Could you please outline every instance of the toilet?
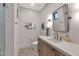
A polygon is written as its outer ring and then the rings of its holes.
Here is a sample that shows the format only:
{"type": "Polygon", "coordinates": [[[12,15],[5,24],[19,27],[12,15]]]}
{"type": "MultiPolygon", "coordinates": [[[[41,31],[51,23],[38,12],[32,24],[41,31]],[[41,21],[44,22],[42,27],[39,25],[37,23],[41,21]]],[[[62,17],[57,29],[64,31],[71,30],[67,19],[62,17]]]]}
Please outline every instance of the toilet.
{"type": "Polygon", "coordinates": [[[32,42],[32,46],[33,50],[37,52],[38,50],[38,41],[34,41],[36,42],[32,42]]]}

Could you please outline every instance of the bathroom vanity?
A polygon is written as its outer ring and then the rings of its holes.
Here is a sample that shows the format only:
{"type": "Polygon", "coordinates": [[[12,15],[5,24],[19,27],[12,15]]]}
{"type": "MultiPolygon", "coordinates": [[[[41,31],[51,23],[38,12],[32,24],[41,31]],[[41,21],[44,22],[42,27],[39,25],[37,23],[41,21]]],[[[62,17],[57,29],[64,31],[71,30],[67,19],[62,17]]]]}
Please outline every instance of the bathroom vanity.
{"type": "Polygon", "coordinates": [[[38,41],[38,52],[39,56],[79,56],[79,44],[78,43],[68,42],[64,42],[63,40],[60,42],[55,41],[52,37],[44,36],[39,36],[38,41]]]}
{"type": "Polygon", "coordinates": [[[39,38],[38,39],[38,50],[39,56],[66,56],[64,54],[53,47],[44,41],[39,38]]]}

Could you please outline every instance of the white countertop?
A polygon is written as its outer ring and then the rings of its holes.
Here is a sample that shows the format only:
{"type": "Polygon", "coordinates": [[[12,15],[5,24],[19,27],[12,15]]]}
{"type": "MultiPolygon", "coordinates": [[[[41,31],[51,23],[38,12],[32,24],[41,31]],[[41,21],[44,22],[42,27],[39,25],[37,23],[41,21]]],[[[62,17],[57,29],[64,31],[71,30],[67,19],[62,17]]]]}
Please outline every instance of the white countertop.
{"type": "Polygon", "coordinates": [[[71,43],[65,42],[63,40],[60,42],[55,41],[52,37],[44,36],[39,36],[40,39],[46,42],[53,47],[66,55],[69,56],[69,55],[74,56],[79,56],[79,44],[74,43],[70,42],[71,43]]]}

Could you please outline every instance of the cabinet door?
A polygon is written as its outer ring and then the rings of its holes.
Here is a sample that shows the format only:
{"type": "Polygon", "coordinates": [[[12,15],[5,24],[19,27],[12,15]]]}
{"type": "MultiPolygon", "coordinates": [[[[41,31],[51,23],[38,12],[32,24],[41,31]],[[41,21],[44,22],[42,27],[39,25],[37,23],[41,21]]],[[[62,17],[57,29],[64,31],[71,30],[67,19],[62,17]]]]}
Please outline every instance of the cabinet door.
{"type": "Polygon", "coordinates": [[[38,50],[39,56],[55,56],[55,49],[53,48],[45,42],[40,39],[38,39],[38,50]]]}
{"type": "Polygon", "coordinates": [[[48,47],[48,44],[44,42],[43,43],[43,56],[48,56],[49,51],[48,47]]]}
{"type": "Polygon", "coordinates": [[[48,46],[48,56],[55,56],[55,49],[50,46],[48,46]]]}
{"type": "Polygon", "coordinates": [[[38,40],[38,52],[39,56],[42,56],[43,55],[42,51],[43,53],[43,44],[41,40],[39,38],[38,40]]]}

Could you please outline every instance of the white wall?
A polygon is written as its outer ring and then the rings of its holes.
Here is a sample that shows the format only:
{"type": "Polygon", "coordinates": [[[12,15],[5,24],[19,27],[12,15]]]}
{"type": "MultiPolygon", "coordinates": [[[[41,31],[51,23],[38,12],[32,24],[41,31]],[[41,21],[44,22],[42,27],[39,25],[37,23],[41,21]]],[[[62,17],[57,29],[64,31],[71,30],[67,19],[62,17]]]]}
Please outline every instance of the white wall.
{"type": "Polygon", "coordinates": [[[7,3],[5,7],[5,17],[6,15],[5,20],[5,55],[10,56],[10,55],[14,55],[14,4],[9,4],[7,3]]]}
{"type": "MultiPolygon", "coordinates": [[[[43,11],[42,9],[40,14],[41,16],[41,23],[43,23],[44,21],[45,25],[46,27],[48,23],[48,15],[51,15],[52,14],[52,10],[53,11],[63,5],[64,4],[60,4],[56,3],[58,4],[54,3],[50,3],[46,5],[43,9],[43,11]]],[[[41,30],[41,35],[46,35],[46,30],[41,30]]],[[[52,26],[51,25],[50,29],[51,27],[50,32],[51,30],[50,34],[51,32],[50,36],[52,34],[53,30],[52,26]]]]}
{"type": "Polygon", "coordinates": [[[18,43],[17,45],[18,41],[18,34],[19,26],[18,28],[19,18],[19,8],[18,4],[14,4],[14,55],[19,55],[17,54],[18,48],[18,43]],[[18,18],[17,15],[17,9],[18,11],[18,18]],[[16,25],[16,23],[17,23],[17,24],[16,25]]]}
{"type": "MultiPolygon", "coordinates": [[[[14,23],[18,23],[18,21],[19,17],[17,18],[17,14],[18,4],[14,3],[13,4],[7,3],[5,7],[5,12],[6,16],[5,21],[5,55],[6,55],[10,56],[17,55],[17,46],[18,32],[18,28],[17,24],[14,23]]],[[[19,13],[18,15],[19,16],[19,13]]]]}
{"type": "Polygon", "coordinates": [[[78,44],[79,42],[79,4],[68,4],[69,10],[69,14],[72,18],[70,21],[70,29],[69,34],[73,41],[77,42],[78,44]]]}
{"type": "Polygon", "coordinates": [[[40,16],[39,12],[33,10],[22,8],[20,8],[19,11],[20,11],[20,15],[19,24],[19,28],[18,33],[19,31],[18,35],[19,33],[18,38],[18,48],[26,48],[31,46],[32,41],[36,41],[38,37],[40,34],[40,27],[41,29],[40,24],[40,16]],[[29,30],[25,28],[25,23],[29,23],[29,22],[33,24],[36,24],[36,29],[32,30],[29,30]],[[33,31],[34,31],[34,32],[33,33],[33,31]],[[30,39],[31,39],[31,40],[30,41],[30,39]]]}
{"type": "MultiPolygon", "coordinates": [[[[70,29],[68,33],[62,33],[62,36],[66,35],[64,34],[69,34],[69,35],[73,41],[79,43],[79,15],[78,17],[79,13],[79,8],[78,7],[79,5],[77,3],[78,6],[76,8],[76,4],[68,4],[68,8],[69,16],[73,17],[71,18],[73,19],[69,20],[69,27],[70,29]]],[[[55,3],[57,4],[49,4],[46,6],[45,7],[41,12],[41,22],[43,22],[47,24],[48,23],[47,19],[48,15],[52,13],[52,11],[53,11],[63,5],[64,4],[59,4],[55,3]]],[[[50,34],[51,36],[53,33],[53,29],[52,31],[53,27],[51,27],[50,34]]],[[[41,33],[43,35],[45,35],[45,30],[43,33],[43,29],[41,33]]]]}

